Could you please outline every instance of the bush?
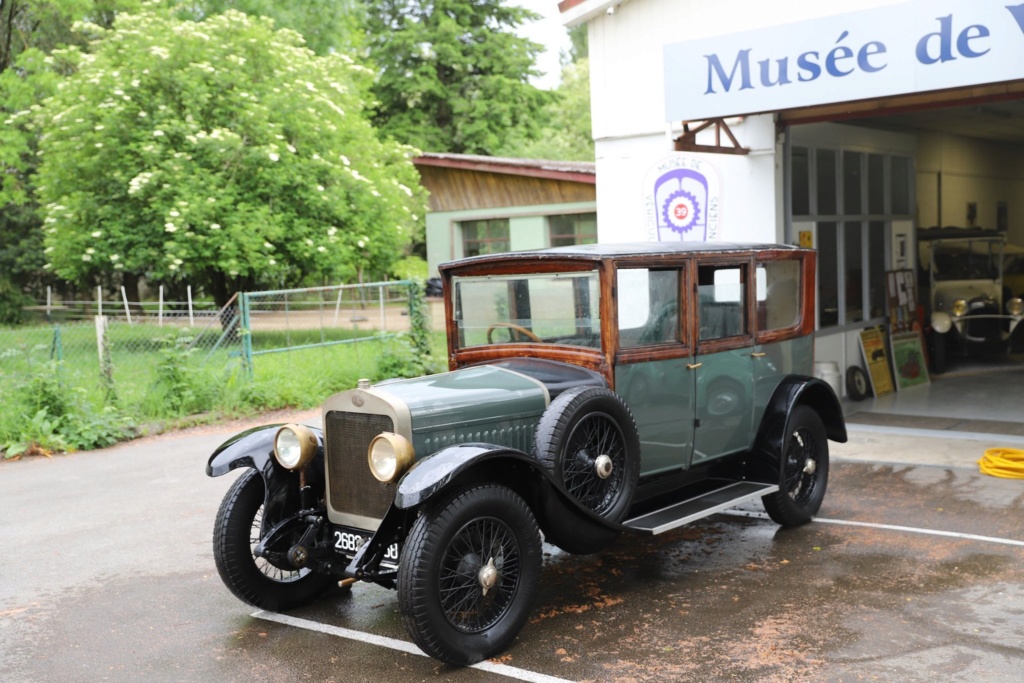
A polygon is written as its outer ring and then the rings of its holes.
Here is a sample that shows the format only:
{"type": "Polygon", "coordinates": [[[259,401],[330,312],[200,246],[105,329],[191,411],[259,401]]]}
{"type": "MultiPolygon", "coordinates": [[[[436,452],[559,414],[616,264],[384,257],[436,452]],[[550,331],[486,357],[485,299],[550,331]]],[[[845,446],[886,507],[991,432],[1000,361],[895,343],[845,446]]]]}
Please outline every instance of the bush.
{"type": "Polygon", "coordinates": [[[128,418],[112,407],[107,406],[98,411],[93,410],[85,399],[85,390],[81,388],[71,389],[64,383],[62,365],[58,362],[50,362],[39,366],[22,386],[13,394],[14,400],[5,412],[7,417],[0,427],[0,447],[6,459],[13,459],[25,454],[34,453],[48,455],[55,451],[92,449],[106,447],[131,435],[128,418]]]}
{"type": "Polygon", "coordinates": [[[404,280],[426,280],[428,275],[429,266],[426,260],[417,256],[407,256],[397,261],[391,268],[392,274],[399,279],[404,280]]]}
{"type": "Polygon", "coordinates": [[[185,335],[164,337],[157,340],[161,347],[158,352],[159,359],[155,368],[155,378],[142,404],[143,414],[154,417],[180,417],[210,410],[216,402],[218,392],[214,377],[202,370],[193,358],[196,350],[189,347],[192,337],[185,335]]]}
{"type": "Polygon", "coordinates": [[[12,325],[22,323],[24,319],[23,307],[32,303],[17,287],[4,278],[0,276],[0,324],[12,325]]]}

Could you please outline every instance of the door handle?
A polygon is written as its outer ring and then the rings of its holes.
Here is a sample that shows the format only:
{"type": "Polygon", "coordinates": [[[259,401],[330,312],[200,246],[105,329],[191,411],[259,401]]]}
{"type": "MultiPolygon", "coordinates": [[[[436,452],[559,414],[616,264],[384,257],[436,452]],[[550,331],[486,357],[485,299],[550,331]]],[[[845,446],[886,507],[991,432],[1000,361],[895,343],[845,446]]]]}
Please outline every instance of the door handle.
{"type": "Polygon", "coordinates": [[[750,355],[755,358],[760,358],[766,356],[766,352],[754,352],[750,354],[750,355]]]}
{"type": "Polygon", "coordinates": [[[687,368],[693,370],[691,369],[696,369],[702,366],[702,363],[696,363],[692,364],[687,364],[687,368]]]}

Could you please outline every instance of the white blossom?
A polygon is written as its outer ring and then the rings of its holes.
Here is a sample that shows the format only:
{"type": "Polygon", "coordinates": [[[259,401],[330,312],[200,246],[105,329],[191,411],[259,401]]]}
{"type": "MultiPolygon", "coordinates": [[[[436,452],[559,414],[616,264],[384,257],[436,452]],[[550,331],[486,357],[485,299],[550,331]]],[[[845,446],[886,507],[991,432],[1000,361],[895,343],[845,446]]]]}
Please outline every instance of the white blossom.
{"type": "Polygon", "coordinates": [[[218,223],[211,223],[210,226],[211,230],[220,230],[222,226],[218,223]]]}
{"type": "Polygon", "coordinates": [[[102,236],[102,231],[98,230],[91,232],[91,236],[94,238],[98,238],[102,236]]]}
{"type": "Polygon", "coordinates": [[[164,136],[164,132],[158,129],[153,131],[153,136],[158,137],[164,136]]]}
{"type": "Polygon", "coordinates": [[[279,156],[276,152],[270,152],[268,155],[271,161],[277,162],[278,161],[280,157],[279,156]]]}

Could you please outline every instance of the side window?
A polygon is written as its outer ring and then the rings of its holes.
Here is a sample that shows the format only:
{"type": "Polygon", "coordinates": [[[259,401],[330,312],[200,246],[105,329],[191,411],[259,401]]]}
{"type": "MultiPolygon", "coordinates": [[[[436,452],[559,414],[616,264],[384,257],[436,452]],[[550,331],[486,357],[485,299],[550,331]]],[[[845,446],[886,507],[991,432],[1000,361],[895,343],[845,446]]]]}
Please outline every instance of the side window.
{"type": "Polygon", "coordinates": [[[618,270],[618,308],[620,347],[625,348],[675,342],[680,340],[679,309],[679,270],[655,270],[643,268],[631,268],[618,270]]]}
{"type": "Polygon", "coordinates": [[[746,266],[727,265],[729,266],[701,266],[698,271],[698,292],[700,311],[699,339],[703,341],[737,336],[747,334],[749,330],[746,311],[746,266]]]}
{"type": "Polygon", "coordinates": [[[801,293],[800,288],[800,261],[795,259],[758,263],[755,276],[756,287],[758,327],[760,331],[766,331],[790,328],[798,323],[800,316],[801,293]]]}

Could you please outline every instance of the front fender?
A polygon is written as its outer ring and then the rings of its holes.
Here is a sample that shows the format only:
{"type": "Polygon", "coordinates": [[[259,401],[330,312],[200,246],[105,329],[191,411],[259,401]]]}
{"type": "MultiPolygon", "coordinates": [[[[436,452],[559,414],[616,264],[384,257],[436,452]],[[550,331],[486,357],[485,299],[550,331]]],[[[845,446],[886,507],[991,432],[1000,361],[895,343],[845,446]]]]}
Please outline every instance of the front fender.
{"type": "Polygon", "coordinates": [[[421,460],[400,480],[394,503],[399,509],[409,509],[420,505],[445,488],[455,480],[468,473],[471,469],[501,460],[514,468],[523,468],[535,477],[547,479],[554,485],[554,480],[536,459],[521,451],[489,444],[478,443],[474,444],[460,444],[445,448],[421,460]]]}
{"type": "Polygon", "coordinates": [[[435,498],[454,486],[484,483],[500,483],[516,491],[528,504],[548,539],[558,539],[556,544],[571,552],[589,552],[586,548],[605,541],[610,536],[630,529],[602,517],[582,505],[566,492],[564,488],[536,458],[520,450],[484,443],[471,443],[451,446],[421,460],[400,480],[394,504],[395,509],[411,510],[435,498]]]}
{"type": "MultiPolygon", "coordinates": [[[[280,519],[301,507],[300,496],[300,476],[298,472],[289,471],[278,464],[273,454],[275,436],[282,424],[272,424],[257,427],[238,433],[220,445],[209,458],[206,469],[208,476],[217,477],[241,467],[249,467],[258,471],[264,480],[266,490],[264,520],[280,519]]],[[[323,490],[324,454],[323,435],[321,428],[309,427],[316,436],[318,444],[317,453],[306,469],[306,483],[318,497],[323,490]]],[[[265,525],[263,532],[269,531],[265,525]]]]}

